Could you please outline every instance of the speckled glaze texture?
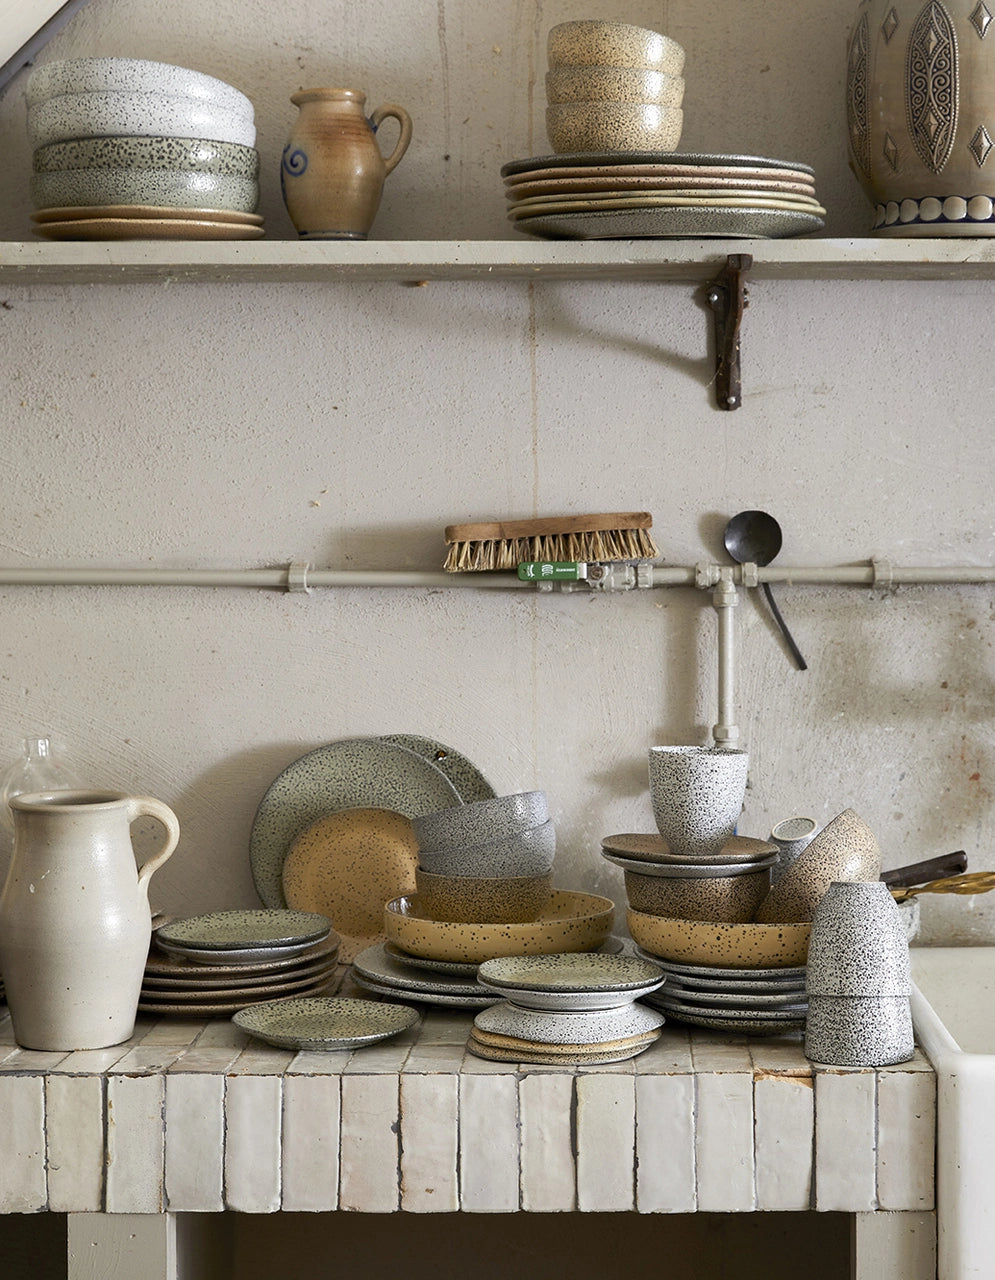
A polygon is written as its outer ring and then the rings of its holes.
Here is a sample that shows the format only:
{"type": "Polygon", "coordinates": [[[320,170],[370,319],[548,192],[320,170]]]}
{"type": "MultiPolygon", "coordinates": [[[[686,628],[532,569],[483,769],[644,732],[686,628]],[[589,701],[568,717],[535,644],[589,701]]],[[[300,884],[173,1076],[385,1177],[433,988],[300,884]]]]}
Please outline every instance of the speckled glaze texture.
{"type": "Polygon", "coordinates": [[[643,860],[627,858],[602,848],[601,854],[606,860],[640,876],[669,879],[700,879],[716,877],[733,877],[741,875],[750,875],[773,866],[776,861],[776,853],[746,862],[701,862],[686,860],[676,863],[651,862],[643,860]]]}
{"type": "Polygon", "coordinates": [[[575,20],[557,24],[549,30],[547,38],[547,54],[550,67],[565,65],[596,65],[652,69],[676,75],[683,73],[686,52],[677,42],[661,33],[632,24],[602,20],[575,20]]]}
{"type": "Polygon", "coordinates": [[[681,106],[686,85],[683,77],[649,69],[600,66],[560,66],[547,72],[545,79],[547,103],[592,102],[655,103],[665,106],[681,106]]]}
{"type": "Polygon", "coordinates": [[[815,911],[808,958],[807,989],[810,994],[838,996],[908,996],[911,990],[909,951],[905,923],[888,886],[878,880],[871,882],[835,882],[829,886],[815,911]]]}
{"type": "Polygon", "coordinates": [[[531,791],[491,797],[438,812],[419,815],[414,823],[416,837],[423,848],[436,850],[494,841],[536,828],[549,820],[548,804],[545,791],[531,791]]]}
{"type": "Polygon", "coordinates": [[[502,1001],[478,1013],[474,1020],[474,1027],[486,1033],[503,1035],[539,1044],[589,1045],[636,1035],[643,1035],[658,1029],[664,1024],[664,1018],[657,1012],[635,1002],[618,1009],[586,1012],[549,1012],[522,1008],[508,1001],[502,1001]]]}
{"type": "Polygon", "coordinates": [[[137,205],[156,207],[204,208],[251,213],[255,211],[260,196],[257,180],[238,177],[224,177],[205,172],[132,169],[78,169],[32,174],[30,178],[30,195],[35,208],[137,205]]]}
{"type": "Polygon", "coordinates": [[[574,102],[550,104],[546,109],[546,131],[553,150],[559,154],[608,150],[619,153],[650,150],[669,151],[676,149],[683,130],[683,109],[652,103],[574,102]]]}
{"type": "Polygon", "coordinates": [[[602,850],[628,859],[654,864],[682,866],[697,865],[743,864],[749,862],[767,862],[770,857],[777,854],[777,846],[768,841],[736,835],[729,838],[714,855],[674,853],[659,834],[624,833],[604,837],[602,843],[602,850]]]}
{"type": "Polygon", "coordinates": [[[731,923],[692,921],[651,915],[628,908],[627,921],[631,937],[649,954],[684,963],[721,966],[743,969],[762,967],[780,968],[805,964],[811,929],[811,923],[781,924],[731,923]]]}
{"type": "Polygon", "coordinates": [[[426,912],[434,919],[444,921],[492,923],[518,923],[537,920],[548,903],[552,888],[552,873],[517,877],[482,877],[439,875],[417,868],[415,872],[416,889],[426,912]]]}
{"type": "Polygon", "coordinates": [[[380,740],[390,744],[397,745],[420,754],[448,779],[464,803],[471,803],[479,800],[491,798],[496,794],[494,788],[476,765],[457,750],[436,740],[417,735],[403,734],[382,735],[380,740]]]}
{"type": "Polygon", "coordinates": [[[550,820],[530,830],[486,842],[451,845],[441,849],[419,848],[419,864],[423,870],[441,875],[489,878],[530,876],[546,874],[551,870],[555,858],[556,838],[554,823],[550,820]]]}
{"type": "Polygon", "coordinates": [[[384,931],[388,939],[406,951],[436,959],[478,963],[499,956],[593,950],[603,942],[610,932],[614,918],[614,903],[603,896],[565,890],[554,890],[547,907],[537,921],[517,924],[493,924],[438,922],[426,917],[417,894],[399,898],[386,904],[384,931]]]}
{"type": "Polygon", "coordinates": [[[821,898],[833,881],[876,880],[880,876],[881,852],[874,834],[854,810],[848,808],[827,824],[785,871],[757,912],[756,919],[762,922],[811,920],[821,898]]]}
{"type": "Polygon", "coordinates": [[[914,1053],[914,1039],[909,996],[874,996],[856,997],[811,995],[809,1001],[805,1035],[805,1053],[811,1060],[829,1065],[864,1067],[884,1066],[909,1060],[914,1053]]]}
{"type": "Polygon", "coordinates": [[[663,972],[657,964],[633,956],[572,953],[567,955],[521,956],[493,959],[483,964],[478,972],[478,979],[497,987],[564,992],[627,991],[635,993],[648,986],[657,986],[663,972]]]}
{"type": "Polygon", "coordinates": [[[108,57],[57,60],[35,67],[28,78],[25,96],[28,107],[45,99],[66,95],[99,92],[152,92],[214,104],[231,112],[253,118],[254,110],[252,102],[246,95],[223,80],[195,70],[160,62],[127,58],[108,57]]]}
{"type": "Polygon", "coordinates": [[[543,1052],[560,1059],[568,1060],[578,1053],[584,1055],[593,1052],[612,1053],[627,1049],[646,1046],[658,1038],[658,1032],[654,1031],[600,1041],[595,1044],[543,1044],[518,1037],[502,1035],[474,1027],[471,1033],[472,1038],[477,1044],[512,1052],[521,1051],[528,1053],[543,1052]]]}
{"type": "Polygon", "coordinates": [[[112,92],[104,93],[69,94],[41,101],[27,109],[28,138],[33,148],[71,139],[98,136],[134,135],[162,135],[219,140],[252,147],[256,140],[256,129],[252,119],[215,105],[177,97],[172,98],[149,92],[112,92]]]}
{"type": "Polygon", "coordinates": [[[791,865],[815,837],[819,829],[816,820],[809,817],[797,816],[778,822],[772,829],[770,839],[779,850],[778,861],[772,872],[772,883],[777,884],[791,865]]]}
{"type": "Polygon", "coordinates": [[[157,939],[161,942],[184,944],[197,948],[216,948],[220,950],[267,944],[275,946],[317,942],[328,937],[332,922],[323,915],[307,911],[246,909],[214,912],[175,920],[157,930],[157,939]]]}
{"type": "Polygon", "coordinates": [[[750,922],[770,889],[770,869],[765,867],[759,870],[732,876],[715,875],[695,878],[682,878],[648,875],[628,870],[624,871],[624,885],[629,905],[641,912],[662,916],[707,921],[750,922]]]}
{"type": "Polygon", "coordinates": [[[258,179],[260,167],[259,152],[253,147],[202,139],[151,135],[89,138],[57,143],[35,149],[32,159],[33,172],[40,173],[76,169],[117,169],[126,168],[202,172],[220,176],[258,179]]]}
{"type": "Polygon", "coordinates": [[[650,796],[658,831],[673,851],[688,854],[715,854],[734,833],[742,811],[747,779],[748,754],[745,750],[688,746],[657,746],[650,748],[648,757],[650,796]]]}
{"type": "Polygon", "coordinates": [[[481,990],[475,977],[476,969],[472,969],[469,975],[460,977],[452,974],[442,974],[416,968],[394,958],[386,949],[385,944],[377,943],[363,950],[353,959],[353,969],[356,976],[405,993],[412,999],[427,995],[475,996],[481,997],[487,994],[481,990]]]}
{"type": "Polygon", "coordinates": [[[594,1066],[611,1064],[626,1061],[647,1049],[660,1036],[658,1032],[637,1041],[632,1048],[596,1049],[590,1051],[572,1050],[567,1056],[549,1048],[528,1050],[505,1049],[483,1043],[472,1033],[468,1039],[467,1048],[473,1055],[490,1061],[516,1062],[528,1065],[542,1065],[561,1066],[566,1063],[577,1066],[594,1066]]]}
{"type": "Polygon", "coordinates": [[[419,1020],[418,1011],[403,1005],[341,997],[329,998],[286,999],[263,1003],[235,1014],[231,1020],[244,1031],[273,1045],[300,1050],[327,1050],[372,1044],[399,1033],[415,1025],[419,1020]]]}

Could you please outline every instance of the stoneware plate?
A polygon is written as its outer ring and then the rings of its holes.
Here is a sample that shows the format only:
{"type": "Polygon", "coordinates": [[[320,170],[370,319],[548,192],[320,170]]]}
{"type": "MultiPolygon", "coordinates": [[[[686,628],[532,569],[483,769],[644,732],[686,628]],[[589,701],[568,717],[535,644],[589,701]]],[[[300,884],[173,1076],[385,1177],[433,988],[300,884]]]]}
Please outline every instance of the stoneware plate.
{"type": "Polygon", "coordinates": [[[642,1004],[632,1003],[620,1009],[588,1011],[542,1011],[522,1008],[505,1000],[477,1014],[473,1025],[483,1031],[517,1038],[540,1044],[588,1045],[648,1033],[661,1027],[664,1021],[659,1012],[642,1004]]]}
{"type": "Polygon", "coordinates": [[[340,944],[338,936],[332,932],[324,941],[292,954],[270,951],[259,961],[234,961],[229,954],[221,953],[218,962],[208,969],[180,955],[171,955],[161,951],[153,944],[146,962],[145,973],[172,979],[176,977],[204,978],[219,979],[276,973],[308,963],[316,963],[336,957],[340,944]]]}
{"type": "Polygon", "coordinates": [[[123,240],[127,239],[158,240],[184,239],[191,240],[229,240],[258,239],[264,236],[264,227],[226,221],[165,218],[82,218],[37,224],[33,231],[36,235],[59,240],[123,240]]]}
{"type": "Polygon", "coordinates": [[[731,1010],[747,1010],[756,1013],[783,1008],[804,1010],[809,1000],[804,990],[793,986],[782,993],[759,992],[745,993],[732,993],[712,992],[695,989],[680,988],[668,982],[665,991],[654,993],[655,1007],[663,1007],[668,1004],[720,1011],[731,1010]]]}
{"type": "Polygon", "coordinates": [[[496,794],[496,790],[472,762],[453,748],[429,738],[405,734],[382,735],[381,741],[400,746],[421,755],[447,777],[464,803],[472,803],[478,800],[493,798],[496,794]]]}
{"type": "Polygon", "coordinates": [[[723,177],[706,173],[701,176],[639,176],[605,177],[586,175],[582,177],[559,177],[506,184],[506,199],[518,201],[536,197],[589,196],[645,191],[658,194],[667,193],[678,195],[715,195],[746,191],[768,194],[777,193],[813,197],[815,190],[814,183],[780,179],[768,181],[753,177],[723,177]]]}
{"type": "MultiPolygon", "coordinates": [[[[385,954],[399,964],[458,976],[475,977],[479,968],[478,962],[467,962],[440,960],[416,955],[406,952],[394,943],[387,940],[384,944],[385,954]]],[[[609,936],[600,946],[585,954],[617,955],[625,949],[624,941],[616,936],[609,936]]]]}
{"type": "Polygon", "coordinates": [[[226,951],[254,946],[287,946],[299,944],[312,945],[328,937],[331,931],[331,921],[323,915],[311,912],[282,909],[246,909],[215,912],[173,920],[156,931],[157,942],[175,951],[190,948],[197,950],[210,949],[226,951]]]}
{"type": "Polygon", "coordinates": [[[808,234],[822,229],[825,224],[821,217],[809,212],[757,208],[689,208],[624,209],[547,214],[521,218],[514,223],[516,230],[543,238],[572,239],[736,238],[776,238],[808,234]]]}
{"type": "Polygon", "coordinates": [[[584,153],[564,153],[507,162],[500,171],[503,177],[542,169],[586,171],[593,167],[600,168],[606,166],[622,172],[630,171],[632,166],[678,166],[687,168],[722,167],[737,169],[747,167],[762,170],[777,169],[814,176],[814,170],[804,163],[747,155],[667,152],[588,152],[584,153]]]}
{"type": "Polygon", "coordinates": [[[161,988],[142,983],[141,998],[146,1004],[169,1003],[176,1004],[203,1003],[205,999],[236,1000],[246,1003],[265,1000],[273,997],[309,991],[323,985],[333,976],[336,966],[332,965],[321,971],[302,976],[276,979],[272,978],[263,985],[239,985],[218,989],[161,988]]]}
{"type": "Polygon", "coordinates": [[[383,943],[367,947],[354,958],[353,967],[356,977],[366,979],[384,986],[395,987],[413,994],[423,992],[438,994],[477,996],[489,994],[481,988],[475,977],[461,977],[413,969],[394,960],[386,951],[383,943]]]}
{"type": "Polygon", "coordinates": [[[202,996],[205,991],[227,992],[233,989],[244,990],[265,986],[276,981],[318,980],[331,975],[338,963],[337,955],[333,952],[330,958],[307,962],[284,969],[271,970],[263,974],[242,974],[222,968],[197,964],[191,966],[196,976],[188,976],[185,970],[182,977],[167,977],[158,975],[146,969],[143,979],[143,990],[153,997],[157,992],[171,991],[179,994],[185,991],[196,991],[202,996]]]}
{"type": "Polygon", "coordinates": [[[543,1044],[521,1038],[488,1032],[474,1025],[471,1031],[471,1037],[479,1044],[507,1050],[533,1052],[538,1051],[558,1057],[567,1057],[576,1053],[609,1052],[648,1044],[659,1038],[659,1029],[630,1036],[597,1042],[593,1044],[543,1044]]]}
{"type": "Polygon", "coordinates": [[[602,856],[608,861],[638,875],[678,879],[698,879],[732,877],[754,873],[774,865],[779,858],[776,852],[751,861],[701,864],[689,863],[655,863],[639,859],[633,859],[602,849],[602,856]]]}
{"type": "Polygon", "coordinates": [[[806,975],[806,965],[788,966],[783,968],[741,967],[727,967],[682,963],[658,957],[637,947],[635,952],[656,963],[669,976],[688,983],[700,981],[724,990],[726,983],[729,989],[748,983],[758,982],[766,985],[772,982],[794,983],[804,986],[806,975]]]}
{"type": "Polygon", "coordinates": [[[278,946],[269,944],[221,950],[214,948],[197,948],[181,945],[176,947],[172,944],[161,940],[158,945],[166,952],[181,956],[197,964],[210,967],[235,963],[263,962],[272,956],[300,958],[310,947],[311,943],[299,943],[278,946]]]}
{"type": "Polygon", "coordinates": [[[232,1021],[244,1031],[272,1045],[299,1050],[328,1050],[350,1048],[376,1043],[414,1026],[419,1020],[419,1012],[403,1005],[344,998],[274,1000],[234,1014],[232,1021]]]}
{"type": "Polygon", "coordinates": [[[778,846],[773,842],[736,835],[727,840],[718,854],[689,855],[673,851],[664,839],[656,833],[621,833],[603,838],[601,844],[604,851],[640,862],[682,865],[724,865],[760,861],[779,854],[778,846]]]}
{"type": "Polygon", "coordinates": [[[610,992],[634,992],[658,986],[663,978],[662,970],[654,963],[635,956],[609,956],[587,953],[568,953],[539,956],[520,956],[497,958],[485,962],[478,971],[478,979],[492,987],[520,990],[579,993],[610,992]]]}
{"type": "Polygon", "coordinates": [[[422,990],[416,992],[402,992],[398,987],[375,981],[355,973],[354,980],[357,986],[376,994],[383,995],[396,1000],[403,994],[405,999],[419,1003],[466,1009],[482,1009],[497,1002],[500,997],[484,992],[479,995],[456,995],[438,991],[422,990]]]}
{"type": "Polygon", "coordinates": [[[547,1051],[507,1050],[484,1044],[471,1035],[467,1043],[468,1050],[477,1057],[493,1061],[518,1062],[525,1064],[562,1066],[567,1065],[592,1066],[626,1061],[647,1049],[657,1037],[650,1037],[630,1048],[617,1049],[613,1051],[591,1052],[578,1051],[566,1057],[547,1051]]]}
{"type": "Polygon", "coordinates": [[[668,1009],[668,1016],[670,1020],[706,1029],[733,1033],[737,1035],[760,1035],[769,1036],[791,1034],[802,1031],[805,1026],[805,1017],[780,1020],[768,1018],[762,1015],[741,1019],[736,1019],[712,1012],[703,1014],[695,1013],[685,1010],[678,1012],[668,1009]]]}
{"type": "Polygon", "coordinates": [[[410,817],[462,803],[452,782],[425,756],[389,742],[363,738],[342,740],[317,748],[296,760],[273,781],[260,802],[250,834],[250,864],[256,888],[264,904],[274,908],[287,905],[282,886],[283,865],[294,839],[316,819],[347,808],[381,808],[410,817]]]}
{"type": "Polygon", "coordinates": [[[811,928],[810,923],[758,924],[754,923],[723,923],[687,920],[648,915],[628,908],[627,921],[631,936],[644,951],[662,958],[682,962],[750,968],[754,966],[768,968],[796,966],[806,961],[811,928]]]}
{"type": "MultiPolygon", "coordinates": [[[[218,993],[204,992],[204,1000],[201,1004],[153,1000],[147,1000],[143,993],[138,1004],[139,1011],[160,1015],[194,1017],[204,1018],[230,1015],[239,1009],[261,1001],[257,996],[251,998],[239,996],[231,997],[218,993]]],[[[334,993],[340,984],[340,977],[336,975],[329,980],[316,981],[304,994],[310,995],[329,995],[334,993]]]]}
{"type": "Polygon", "coordinates": [[[583,197],[551,199],[540,197],[510,204],[508,217],[513,221],[528,217],[548,214],[597,212],[607,210],[621,211],[658,210],[674,209],[693,212],[724,209],[750,212],[764,209],[796,211],[821,217],[827,211],[814,200],[800,197],[790,197],[733,195],[721,197],[662,195],[644,193],[636,195],[609,195],[599,198],[583,197]]]}
{"type": "Polygon", "coordinates": [[[384,914],[386,936],[405,951],[434,958],[479,963],[498,956],[594,950],[610,933],[614,918],[614,902],[602,896],[566,890],[553,890],[547,907],[537,921],[512,924],[489,924],[442,922],[429,919],[422,913],[417,893],[386,903],[384,914]]]}
{"type": "Polygon", "coordinates": [[[328,917],[343,940],[342,957],[346,961],[383,936],[383,903],[415,889],[418,848],[410,818],[385,809],[344,809],[317,819],[292,841],[283,866],[281,879],[284,896],[289,906],[319,912],[328,917]]]}
{"type": "Polygon", "coordinates": [[[63,206],[38,209],[30,215],[33,220],[40,223],[71,221],[90,218],[147,218],[224,222],[252,226],[261,226],[264,220],[260,214],[236,211],[170,206],[135,205],[76,206],[63,206]]]}

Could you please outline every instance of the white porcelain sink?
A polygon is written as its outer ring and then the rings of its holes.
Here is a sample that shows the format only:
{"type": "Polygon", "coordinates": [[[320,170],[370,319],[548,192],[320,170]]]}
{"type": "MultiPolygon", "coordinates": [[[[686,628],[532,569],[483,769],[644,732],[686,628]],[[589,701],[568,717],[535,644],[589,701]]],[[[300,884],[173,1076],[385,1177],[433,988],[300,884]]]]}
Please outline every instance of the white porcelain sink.
{"type": "Polygon", "coordinates": [[[937,1073],[937,1242],[938,1280],[991,1280],[995,1275],[995,946],[911,948],[913,983],[912,1008],[917,1040],[937,1073]]]}

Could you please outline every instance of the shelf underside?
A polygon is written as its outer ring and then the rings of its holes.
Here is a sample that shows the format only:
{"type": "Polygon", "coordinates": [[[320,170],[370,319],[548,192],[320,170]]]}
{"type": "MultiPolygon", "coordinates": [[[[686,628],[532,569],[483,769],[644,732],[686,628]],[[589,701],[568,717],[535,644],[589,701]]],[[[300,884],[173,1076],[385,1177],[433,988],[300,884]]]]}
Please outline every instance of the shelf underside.
{"type": "Polygon", "coordinates": [[[237,242],[217,241],[0,242],[0,282],[4,285],[142,283],[165,281],[232,283],[329,282],[352,280],[390,280],[411,284],[423,281],[464,279],[708,281],[723,267],[728,253],[752,254],[751,279],[922,280],[984,280],[995,278],[995,239],[833,239],[801,238],[777,240],[424,241],[308,242],[273,240],[237,242]]]}

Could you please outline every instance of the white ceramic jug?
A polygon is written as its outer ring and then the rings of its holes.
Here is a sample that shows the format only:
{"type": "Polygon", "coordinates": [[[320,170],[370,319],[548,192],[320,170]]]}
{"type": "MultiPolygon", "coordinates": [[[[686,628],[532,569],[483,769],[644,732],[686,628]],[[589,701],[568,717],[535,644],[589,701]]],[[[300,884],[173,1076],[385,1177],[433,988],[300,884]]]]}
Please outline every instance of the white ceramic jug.
{"type": "Polygon", "coordinates": [[[63,791],[18,795],[11,800],[15,831],[13,855],[0,901],[0,972],[6,989],[15,1038],[20,1046],[45,1050],[74,1050],[107,1047],[127,1039],[132,1034],[152,928],[147,888],[151,875],[173,852],[179,839],[179,824],[171,809],[157,800],[112,792],[63,791]],[[144,814],[156,818],[168,833],[163,847],[138,870],[129,825],[144,814]]]}

